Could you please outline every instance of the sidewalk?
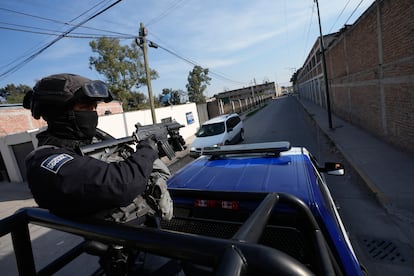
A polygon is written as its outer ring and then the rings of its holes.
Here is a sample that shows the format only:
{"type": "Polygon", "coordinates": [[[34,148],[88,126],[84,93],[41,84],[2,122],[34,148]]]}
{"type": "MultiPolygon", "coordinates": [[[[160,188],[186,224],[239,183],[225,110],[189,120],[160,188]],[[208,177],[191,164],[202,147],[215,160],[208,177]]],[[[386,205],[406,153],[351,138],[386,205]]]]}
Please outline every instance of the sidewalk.
{"type": "Polygon", "coordinates": [[[414,155],[403,152],[380,140],[364,130],[350,124],[332,114],[332,129],[329,129],[328,114],[326,110],[315,104],[309,101],[297,98],[311,117],[336,146],[365,182],[370,190],[375,194],[377,199],[388,212],[410,223],[414,223],[414,155]]]}

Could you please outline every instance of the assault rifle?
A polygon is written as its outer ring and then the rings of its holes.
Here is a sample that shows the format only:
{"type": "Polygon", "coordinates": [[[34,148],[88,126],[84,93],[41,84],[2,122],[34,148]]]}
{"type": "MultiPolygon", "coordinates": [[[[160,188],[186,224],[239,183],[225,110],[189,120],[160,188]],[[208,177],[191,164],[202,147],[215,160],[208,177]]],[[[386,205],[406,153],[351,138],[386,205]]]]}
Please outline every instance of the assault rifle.
{"type": "Polygon", "coordinates": [[[88,155],[105,161],[109,156],[118,151],[124,151],[133,150],[127,146],[147,139],[151,138],[155,140],[158,147],[159,157],[167,156],[171,161],[175,156],[175,152],[185,150],[185,141],[179,132],[179,129],[184,126],[175,121],[174,121],[142,126],[139,123],[135,124],[136,129],[132,136],[116,139],[101,131],[101,135],[98,135],[102,141],[79,147],[79,152],[83,155],[88,155]]]}

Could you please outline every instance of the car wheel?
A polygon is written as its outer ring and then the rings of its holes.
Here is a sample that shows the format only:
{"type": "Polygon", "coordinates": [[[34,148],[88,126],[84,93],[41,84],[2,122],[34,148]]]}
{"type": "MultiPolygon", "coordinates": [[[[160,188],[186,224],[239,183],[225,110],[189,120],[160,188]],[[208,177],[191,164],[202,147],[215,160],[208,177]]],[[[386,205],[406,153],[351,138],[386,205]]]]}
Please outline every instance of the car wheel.
{"type": "Polygon", "coordinates": [[[244,141],[245,137],[243,128],[242,130],[241,128],[240,135],[240,141],[244,141]]]}

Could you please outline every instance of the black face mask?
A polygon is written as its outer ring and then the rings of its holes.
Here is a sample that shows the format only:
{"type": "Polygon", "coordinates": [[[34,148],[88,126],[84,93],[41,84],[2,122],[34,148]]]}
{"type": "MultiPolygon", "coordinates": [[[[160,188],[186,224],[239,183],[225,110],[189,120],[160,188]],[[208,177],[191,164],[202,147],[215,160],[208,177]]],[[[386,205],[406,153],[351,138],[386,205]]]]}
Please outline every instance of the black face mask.
{"type": "Polygon", "coordinates": [[[92,139],[96,134],[96,128],[98,124],[98,116],[96,111],[73,111],[75,118],[75,122],[81,133],[85,135],[85,138],[92,139]]]}

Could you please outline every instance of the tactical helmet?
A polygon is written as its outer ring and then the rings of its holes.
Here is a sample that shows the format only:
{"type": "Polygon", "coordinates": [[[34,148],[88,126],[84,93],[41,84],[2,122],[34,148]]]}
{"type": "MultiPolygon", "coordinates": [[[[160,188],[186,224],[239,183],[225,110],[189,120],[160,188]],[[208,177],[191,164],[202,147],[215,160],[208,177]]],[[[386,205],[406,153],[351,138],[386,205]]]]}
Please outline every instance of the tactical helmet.
{"type": "Polygon", "coordinates": [[[66,74],[57,74],[46,77],[37,82],[32,91],[27,92],[24,99],[23,106],[28,109],[31,109],[32,115],[35,119],[39,119],[41,116],[46,117],[53,112],[65,111],[69,109],[77,102],[95,102],[100,101],[109,102],[113,100],[113,96],[103,81],[93,81],[78,75],[64,73],[66,74]]]}

